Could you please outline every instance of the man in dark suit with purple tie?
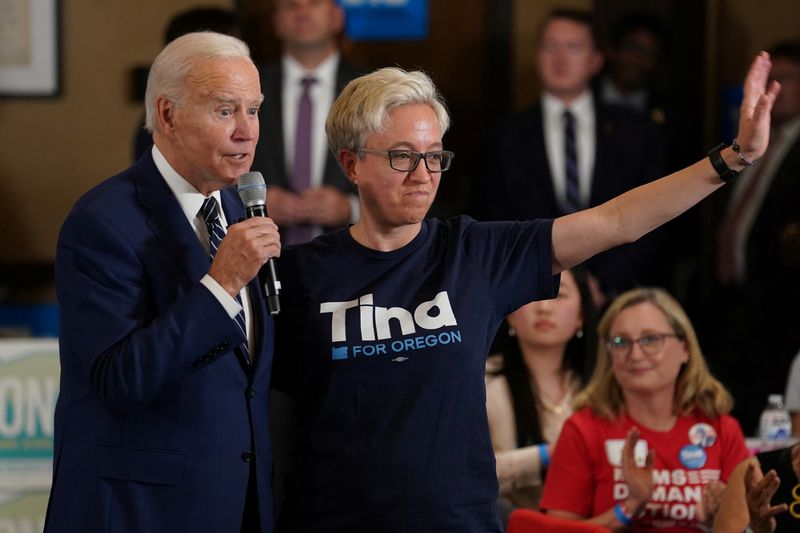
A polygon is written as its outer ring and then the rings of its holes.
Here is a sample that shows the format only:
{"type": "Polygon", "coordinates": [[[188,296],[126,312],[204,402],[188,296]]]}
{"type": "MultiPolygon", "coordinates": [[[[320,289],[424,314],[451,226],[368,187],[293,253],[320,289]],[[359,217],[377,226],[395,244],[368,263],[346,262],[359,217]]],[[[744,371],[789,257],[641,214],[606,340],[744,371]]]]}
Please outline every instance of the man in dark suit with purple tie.
{"type": "Polygon", "coordinates": [[[327,229],[334,229],[358,220],[358,202],[355,188],[346,178],[327,146],[324,127],[328,112],[334,100],[344,86],[358,75],[358,71],[341,57],[338,42],[344,23],[344,12],[335,0],[275,0],[273,16],[273,26],[282,46],[282,59],[263,69],[261,83],[266,98],[260,114],[261,133],[252,169],[262,172],[269,187],[267,200],[271,215],[280,226],[286,245],[305,242],[327,229]]]}
{"type": "Polygon", "coordinates": [[[258,111],[262,98],[258,74],[244,42],[224,34],[190,33],[171,42],[156,59],[149,73],[146,101],[147,126],[156,142],[133,166],[93,188],[77,202],[61,228],[56,257],[56,282],[60,312],[61,387],[55,414],[54,475],[44,530],[48,533],[126,532],[271,533],[274,523],[271,486],[272,454],[267,427],[274,326],[255,275],[268,259],[281,253],[277,226],[267,217],[244,218],[244,206],[231,186],[249,169],[258,135],[258,111]]]}
{"type": "MultiPolygon", "coordinates": [[[[603,105],[593,97],[589,81],[600,70],[603,60],[595,41],[592,15],[583,11],[557,10],[548,15],[540,29],[537,50],[537,63],[543,90],[540,100],[533,107],[502,122],[490,131],[485,148],[484,163],[472,188],[471,214],[482,220],[550,218],[600,204],[630,189],[654,179],[662,174],[662,150],[656,129],[633,111],[620,107],[603,105]]],[[[588,268],[600,282],[603,290],[613,294],[637,284],[660,281],[656,273],[664,230],[658,230],[633,243],[602,253],[587,262],[588,268]]]]}

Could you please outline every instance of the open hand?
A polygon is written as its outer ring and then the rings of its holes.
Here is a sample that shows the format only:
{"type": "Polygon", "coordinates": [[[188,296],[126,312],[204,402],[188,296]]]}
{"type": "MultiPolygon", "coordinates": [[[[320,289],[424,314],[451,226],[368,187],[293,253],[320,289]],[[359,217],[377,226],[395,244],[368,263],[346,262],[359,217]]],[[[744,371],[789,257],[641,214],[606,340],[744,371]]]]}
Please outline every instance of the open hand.
{"type": "Polygon", "coordinates": [[[787,511],[788,507],[785,503],[775,506],[769,504],[781,481],[774,470],[770,470],[767,474],[763,475],[760,467],[750,462],[747,467],[744,478],[746,499],[750,518],[750,527],[756,533],[773,533],[777,527],[775,515],[787,511]]]}
{"type": "Polygon", "coordinates": [[[771,61],[768,53],[762,51],[756,57],[749,69],[744,84],[744,89],[740,112],[737,140],[743,155],[750,160],[755,160],[762,156],[768,146],[770,127],[770,115],[773,103],[780,90],[780,85],[777,81],[768,82],[768,78],[771,67],[771,61]]]}

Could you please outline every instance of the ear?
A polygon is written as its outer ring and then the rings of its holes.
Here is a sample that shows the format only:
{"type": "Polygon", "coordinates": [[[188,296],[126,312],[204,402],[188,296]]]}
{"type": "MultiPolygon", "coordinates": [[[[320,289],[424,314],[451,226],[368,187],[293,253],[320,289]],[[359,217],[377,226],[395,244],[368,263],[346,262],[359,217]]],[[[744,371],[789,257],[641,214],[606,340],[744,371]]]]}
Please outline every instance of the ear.
{"type": "Polygon", "coordinates": [[[357,164],[359,159],[357,154],[347,149],[340,149],[338,156],[338,162],[340,167],[349,181],[357,187],[358,185],[357,164]]]}
{"type": "Polygon", "coordinates": [[[162,132],[168,135],[171,135],[175,128],[175,112],[176,106],[172,101],[162,96],[157,98],[156,103],[156,115],[155,117],[158,129],[162,132]]]}
{"type": "Polygon", "coordinates": [[[591,71],[592,77],[598,74],[602,68],[604,63],[604,57],[603,53],[596,49],[592,52],[591,63],[591,71]]]}
{"type": "Polygon", "coordinates": [[[333,17],[333,22],[334,34],[337,35],[341,34],[343,32],[345,21],[345,16],[344,11],[339,2],[335,2],[333,17]]]}

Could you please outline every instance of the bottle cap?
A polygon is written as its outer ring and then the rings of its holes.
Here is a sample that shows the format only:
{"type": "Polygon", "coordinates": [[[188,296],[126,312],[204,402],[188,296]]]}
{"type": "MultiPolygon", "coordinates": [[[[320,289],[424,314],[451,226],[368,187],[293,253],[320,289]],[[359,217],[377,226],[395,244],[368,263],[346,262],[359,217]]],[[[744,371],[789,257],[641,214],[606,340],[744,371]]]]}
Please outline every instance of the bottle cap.
{"type": "Polygon", "coordinates": [[[781,394],[770,394],[768,397],[768,403],[782,404],[783,402],[783,395],[781,394]]]}

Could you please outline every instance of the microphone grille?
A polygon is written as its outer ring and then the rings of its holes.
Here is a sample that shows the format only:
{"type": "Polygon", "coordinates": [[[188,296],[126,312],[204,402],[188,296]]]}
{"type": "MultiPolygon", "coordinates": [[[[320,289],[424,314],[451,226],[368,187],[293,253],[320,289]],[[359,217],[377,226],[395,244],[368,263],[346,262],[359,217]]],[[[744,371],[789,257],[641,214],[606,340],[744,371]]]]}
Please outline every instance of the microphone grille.
{"type": "Polygon", "coordinates": [[[241,175],[238,180],[237,190],[241,200],[245,207],[252,207],[258,205],[265,205],[265,198],[267,186],[261,172],[252,171],[241,175]]]}

